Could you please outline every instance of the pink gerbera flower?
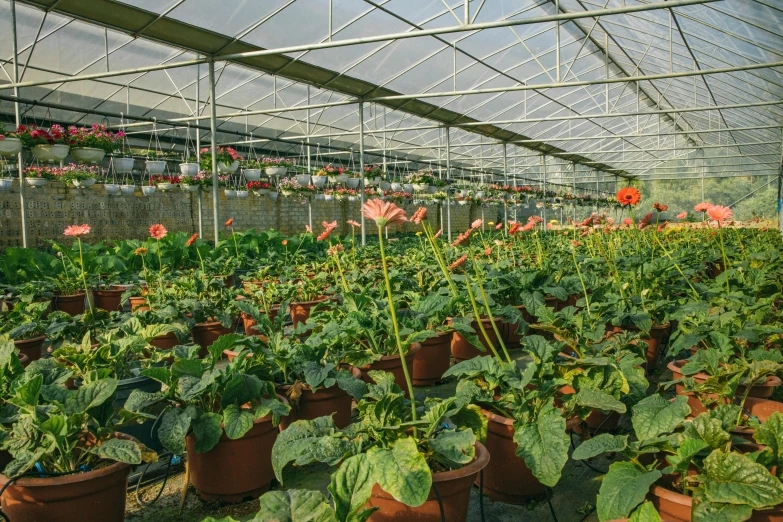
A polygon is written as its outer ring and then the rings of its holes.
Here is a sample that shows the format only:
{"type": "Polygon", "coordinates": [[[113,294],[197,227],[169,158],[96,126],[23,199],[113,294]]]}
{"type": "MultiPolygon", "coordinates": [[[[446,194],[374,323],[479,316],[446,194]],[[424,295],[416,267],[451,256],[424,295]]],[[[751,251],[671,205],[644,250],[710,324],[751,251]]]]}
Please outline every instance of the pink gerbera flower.
{"type": "Polygon", "coordinates": [[[701,202],[694,207],[695,212],[704,212],[710,210],[708,209],[712,206],[710,203],[706,202],[701,202]]]}
{"type": "Polygon", "coordinates": [[[152,224],[149,229],[150,236],[158,240],[163,239],[167,234],[167,229],[161,224],[152,224]]]}
{"type": "Polygon", "coordinates": [[[710,219],[719,222],[719,223],[731,220],[732,218],[732,210],[728,207],[717,205],[712,205],[707,209],[707,213],[710,219]]]}
{"type": "Polygon", "coordinates": [[[676,216],[679,219],[683,219],[687,218],[688,213],[684,211],[680,213],[676,216]]]}
{"type": "Polygon", "coordinates": [[[377,199],[373,199],[366,202],[362,206],[362,211],[365,217],[375,222],[378,227],[382,228],[388,225],[400,224],[404,224],[407,220],[404,209],[402,209],[393,203],[377,199]]]}
{"type": "Polygon", "coordinates": [[[64,231],[64,235],[67,236],[77,237],[88,234],[92,228],[87,224],[82,225],[72,225],[67,227],[64,231]]]}

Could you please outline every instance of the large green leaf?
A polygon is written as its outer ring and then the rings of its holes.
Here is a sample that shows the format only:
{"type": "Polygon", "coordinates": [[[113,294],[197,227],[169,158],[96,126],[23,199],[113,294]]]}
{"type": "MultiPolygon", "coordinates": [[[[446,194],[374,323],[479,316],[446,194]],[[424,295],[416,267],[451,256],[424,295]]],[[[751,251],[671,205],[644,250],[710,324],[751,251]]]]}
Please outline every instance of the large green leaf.
{"type": "Polygon", "coordinates": [[[260,508],[252,522],[338,522],[334,512],[322,492],[308,490],[297,490],[281,491],[266,492],[260,499],[260,508]]]}
{"type": "Polygon", "coordinates": [[[223,409],[223,423],[226,434],[230,439],[238,439],[244,436],[252,428],[255,419],[254,415],[250,410],[242,408],[237,404],[232,404],[223,409]]]}
{"type": "Polygon", "coordinates": [[[84,413],[91,408],[101,405],[113,395],[119,382],[115,379],[100,379],[80,387],[75,394],[72,394],[67,397],[65,405],[65,410],[67,414],[84,413]]]}
{"type": "Polygon", "coordinates": [[[218,413],[203,413],[199,418],[192,421],[193,436],[196,438],[195,449],[196,453],[205,453],[212,449],[219,441],[223,431],[222,423],[223,419],[218,413]]]}
{"type": "Polygon", "coordinates": [[[690,414],[690,408],[687,403],[687,396],[678,396],[671,402],[660,395],[656,394],[650,396],[636,404],[632,409],[633,413],[632,422],[638,440],[645,440],[669,433],[690,414]]]}
{"type": "Polygon", "coordinates": [[[550,405],[541,412],[533,422],[521,425],[516,428],[513,439],[517,446],[516,454],[522,458],[535,477],[546,486],[554,487],[559,480],[564,466],[568,458],[569,437],[566,432],[566,421],[559,410],[554,408],[550,405]]]}
{"type": "Polygon", "coordinates": [[[458,468],[471,462],[475,457],[475,447],[476,437],[471,430],[463,430],[461,431],[444,431],[440,433],[434,438],[429,440],[429,445],[435,452],[436,459],[452,468],[458,468]]]}
{"type": "Polygon", "coordinates": [[[712,418],[706,414],[702,414],[695,418],[692,422],[688,423],[684,432],[684,436],[694,439],[701,439],[714,450],[726,444],[731,438],[730,434],[723,429],[723,424],[721,420],[716,418],[712,418]]]}
{"type": "Polygon", "coordinates": [[[104,459],[131,464],[141,464],[142,460],[142,450],[136,442],[125,439],[113,438],[103,442],[98,446],[93,448],[91,452],[104,459]]]}
{"type": "Polygon", "coordinates": [[[226,385],[221,398],[221,403],[223,407],[233,404],[240,406],[260,397],[263,383],[257,376],[249,374],[235,373],[226,385]]]}
{"type": "Polygon", "coordinates": [[[657,511],[651,502],[646,501],[636,509],[631,515],[628,522],[661,522],[661,518],[657,511]]]}
{"type": "Polygon", "coordinates": [[[761,509],[774,506],[783,503],[783,484],[762,465],[755,462],[748,456],[737,453],[715,450],[704,460],[703,489],[705,497],[709,502],[735,504],[746,504],[755,509],[761,509]]]}
{"type": "Polygon", "coordinates": [[[176,455],[181,455],[185,452],[186,448],[185,440],[191,425],[192,419],[198,415],[194,406],[189,406],[186,408],[172,408],[163,413],[158,431],[158,437],[164,447],[176,455]]]}
{"type": "Polygon", "coordinates": [[[488,427],[488,417],[482,413],[480,407],[474,404],[470,404],[463,407],[457,412],[450,415],[450,419],[458,428],[471,430],[479,441],[483,443],[486,439],[488,427]]]}
{"type": "Polygon", "coordinates": [[[573,452],[572,457],[576,460],[582,460],[594,457],[603,453],[618,452],[623,451],[627,446],[628,435],[616,436],[608,433],[604,433],[596,436],[581,443],[573,452]]]}
{"type": "Polygon", "coordinates": [[[416,507],[422,505],[428,497],[432,483],[432,475],[425,458],[418,450],[415,440],[409,437],[395,441],[391,450],[374,446],[366,453],[372,467],[374,479],[384,491],[390,494],[397,500],[409,506],[416,507]]]}
{"type": "Polygon", "coordinates": [[[129,411],[136,412],[141,412],[150,406],[166,398],[166,394],[162,392],[146,392],[135,388],[131,393],[125,403],[124,408],[129,411]]]}
{"type": "Polygon", "coordinates": [[[743,522],[747,520],[752,516],[753,512],[752,508],[747,505],[725,504],[709,502],[700,495],[694,495],[694,503],[691,516],[693,522],[743,522]]]}
{"type": "Polygon", "coordinates": [[[28,406],[33,406],[37,405],[43,382],[43,377],[41,374],[36,376],[17,388],[17,394],[13,401],[16,405],[21,407],[28,406]]]}
{"type": "Polygon", "coordinates": [[[709,448],[709,444],[700,438],[688,439],[681,442],[677,449],[677,453],[673,455],[668,455],[667,458],[672,467],[671,471],[668,468],[665,472],[670,473],[678,472],[683,473],[687,470],[692,459],[701,451],[709,448]]]}
{"type": "Polygon", "coordinates": [[[341,521],[364,522],[376,509],[362,509],[371,496],[372,487],[375,483],[369,461],[365,454],[360,454],[347,458],[332,475],[328,489],[332,496],[337,517],[341,521]]]}
{"type": "Polygon", "coordinates": [[[766,445],[769,450],[776,456],[779,468],[783,462],[783,415],[779,412],[775,412],[763,423],[755,429],[754,438],[759,444],[766,445]]]}
{"type": "Polygon", "coordinates": [[[605,411],[613,411],[621,413],[625,413],[626,409],[626,405],[612,396],[604,392],[590,388],[581,388],[575,395],[576,403],[581,406],[589,407],[605,411]]]}
{"type": "Polygon", "coordinates": [[[631,511],[643,501],[648,493],[650,486],[661,477],[661,472],[657,470],[646,472],[631,462],[616,462],[611,465],[608,472],[603,479],[597,499],[597,512],[600,522],[626,518],[630,515],[631,511]]]}

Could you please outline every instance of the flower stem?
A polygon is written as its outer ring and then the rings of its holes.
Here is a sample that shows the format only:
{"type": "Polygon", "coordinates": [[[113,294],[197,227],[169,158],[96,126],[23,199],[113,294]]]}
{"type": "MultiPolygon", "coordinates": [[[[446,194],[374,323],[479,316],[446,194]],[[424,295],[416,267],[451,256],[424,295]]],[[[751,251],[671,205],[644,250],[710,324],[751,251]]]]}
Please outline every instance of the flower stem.
{"type": "Polygon", "coordinates": [[[84,263],[83,258],[82,244],[80,239],[77,235],[77,241],[79,246],[80,262],[82,279],[85,291],[85,296],[87,300],[91,314],[92,315],[94,314],[93,305],[89,295],[88,287],[86,279],[84,263]]]}

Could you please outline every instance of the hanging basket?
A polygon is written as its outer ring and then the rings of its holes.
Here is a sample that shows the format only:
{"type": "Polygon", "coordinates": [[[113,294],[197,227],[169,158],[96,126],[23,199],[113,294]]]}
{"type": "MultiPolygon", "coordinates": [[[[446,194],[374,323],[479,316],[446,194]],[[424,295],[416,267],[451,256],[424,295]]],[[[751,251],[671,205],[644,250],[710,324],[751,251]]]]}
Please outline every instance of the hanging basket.
{"type": "Polygon", "coordinates": [[[265,173],[270,176],[280,176],[284,175],[287,171],[287,167],[266,167],[265,169],[265,173]]]}
{"type": "Polygon", "coordinates": [[[114,167],[116,173],[123,174],[127,174],[131,173],[134,167],[135,162],[134,158],[122,158],[116,157],[112,159],[114,167]]]}
{"type": "Polygon", "coordinates": [[[106,152],[102,149],[87,147],[75,147],[70,150],[71,157],[78,162],[88,164],[95,164],[101,162],[105,156],[106,152]]]}
{"type": "Polygon", "coordinates": [[[234,173],[237,169],[239,165],[239,161],[235,161],[230,164],[222,162],[217,162],[217,166],[220,173],[226,174],[230,174],[234,173]]]}
{"type": "Polygon", "coordinates": [[[244,199],[248,197],[249,193],[249,191],[247,190],[237,190],[236,193],[236,197],[240,199],[244,199]]]}
{"type": "Polygon", "coordinates": [[[142,194],[145,196],[149,196],[155,193],[156,191],[156,187],[154,186],[142,186],[142,194]]]}
{"type": "Polygon", "coordinates": [[[200,187],[199,185],[198,185],[181,184],[180,187],[183,191],[190,192],[198,192],[200,187]]]}
{"type": "Polygon", "coordinates": [[[198,163],[187,162],[179,164],[180,173],[184,177],[191,177],[195,176],[199,173],[199,169],[200,165],[198,163]]]}
{"type": "Polygon", "coordinates": [[[41,178],[32,178],[26,177],[25,180],[30,187],[43,187],[49,184],[49,180],[41,178]]]}
{"type": "Polygon", "coordinates": [[[90,187],[96,183],[96,179],[92,178],[87,178],[89,179],[79,180],[72,180],[73,185],[78,188],[86,188],[90,187]]]}
{"type": "Polygon", "coordinates": [[[305,186],[310,185],[310,178],[311,178],[310,174],[298,174],[300,175],[296,175],[296,179],[299,184],[305,186]]]}
{"type": "Polygon", "coordinates": [[[261,176],[261,169],[245,169],[243,172],[244,175],[246,180],[250,182],[259,180],[261,176]]]}
{"type": "Polygon", "coordinates": [[[359,187],[361,180],[360,178],[349,178],[346,183],[346,186],[350,189],[355,189],[359,187]]]}
{"type": "Polygon", "coordinates": [[[279,193],[274,191],[270,191],[268,195],[269,198],[273,201],[277,201],[279,196],[279,193]]]}
{"type": "Polygon", "coordinates": [[[170,191],[175,189],[179,186],[177,184],[168,182],[163,182],[161,183],[157,183],[157,188],[163,191],[170,191]]]}
{"type": "Polygon", "coordinates": [[[233,189],[225,189],[224,192],[226,198],[231,199],[237,196],[237,191],[233,189]]]}
{"type": "Polygon", "coordinates": [[[22,141],[18,138],[14,138],[6,137],[0,141],[0,156],[9,157],[15,156],[21,151],[22,147],[22,141]]]}
{"type": "Polygon", "coordinates": [[[319,176],[313,175],[312,178],[312,182],[315,187],[320,188],[325,186],[327,182],[328,178],[328,176],[319,176]]]}
{"type": "Polygon", "coordinates": [[[398,192],[403,191],[403,185],[400,183],[396,182],[392,182],[391,185],[391,190],[395,192],[398,192]]]}
{"type": "Polygon", "coordinates": [[[116,184],[105,184],[104,187],[108,195],[115,195],[119,193],[120,191],[120,185],[116,184]]]}
{"type": "Polygon", "coordinates": [[[47,144],[40,144],[32,147],[31,151],[34,157],[38,159],[39,161],[53,163],[62,161],[67,157],[69,150],[69,146],[62,144],[55,144],[51,145],[47,144]]]}
{"type": "Polygon", "coordinates": [[[136,187],[134,184],[122,184],[124,185],[120,185],[120,190],[122,194],[122,195],[131,196],[135,193],[136,187]]]}
{"type": "Polygon", "coordinates": [[[146,160],[145,164],[146,168],[150,175],[161,175],[165,172],[166,162],[161,160],[146,160]]]}
{"type": "Polygon", "coordinates": [[[0,191],[7,191],[11,189],[12,188],[13,180],[9,178],[0,178],[0,191]]]}

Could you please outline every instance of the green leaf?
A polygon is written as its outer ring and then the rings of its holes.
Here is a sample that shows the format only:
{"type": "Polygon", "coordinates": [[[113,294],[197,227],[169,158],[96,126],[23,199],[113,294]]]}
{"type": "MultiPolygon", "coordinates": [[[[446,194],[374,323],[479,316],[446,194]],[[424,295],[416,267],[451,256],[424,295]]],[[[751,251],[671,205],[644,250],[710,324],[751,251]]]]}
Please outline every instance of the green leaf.
{"type": "Polygon", "coordinates": [[[237,404],[232,404],[223,409],[223,423],[226,434],[230,439],[239,439],[252,429],[255,418],[252,412],[248,409],[242,408],[237,404]]]}
{"type": "Polygon", "coordinates": [[[742,522],[747,520],[752,516],[753,512],[751,507],[747,505],[740,505],[713,503],[703,499],[697,502],[694,496],[694,503],[691,515],[693,522],[742,522]]]}
{"type": "Polygon", "coordinates": [[[612,396],[604,392],[590,388],[580,388],[575,397],[576,403],[581,406],[589,407],[605,411],[613,411],[621,413],[625,413],[626,409],[626,405],[612,396]]]}
{"type": "Polygon", "coordinates": [[[355,520],[359,521],[366,520],[377,508],[363,510],[363,506],[367,503],[371,495],[372,488],[375,483],[369,461],[365,454],[360,454],[347,458],[332,475],[328,488],[334,502],[337,519],[341,521],[355,520]]]}
{"type": "Polygon", "coordinates": [[[362,379],[358,379],[353,376],[352,373],[346,370],[339,370],[337,373],[336,378],[339,388],[351,395],[357,402],[362,399],[367,392],[367,384],[362,379]]]}
{"type": "Polygon", "coordinates": [[[198,453],[205,453],[212,449],[219,441],[223,433],[222,418],[218,413],[203,413],[198,419],[192,421],[193,434],[196,440],[195,445],[195,451],[198,453]]]}
{"type": "Polygon", "coordinates": [[[249,374],[235,373],[231,378],[226,385],[221,398],[221,403],[224,408],[234,403],[240,406],[260,397],[262,388],[262,382],[257,376],[249,374]]]}
{"type": "Polygon", "coordinates": [[[232,333],[228,334],[222,335],[209,346],[208,350],[213,361],[219,361],[222,359],[224,350],[230,350],[239,344],[244,344],[247,338],[243,335],[232,333]]]}
{"type": "Polygon", "coordinates": [[[604,433],[596,436],[581,443],[573,452],[572,457],[576,460],[582,460],[594,457],[603,453],[620,452],[626,449],[628,436],[627,435],[615,436],[608,433],[604,433]]]}
{"type": "Polygon", "coordinates": [[[723,425],[721,420],[716,418],[712,418],[707,414],[701,414],[691,422],[687,424],[683,435],[693,439],[701,439],[713,449],[719,448],[731,439],[730,434],[723,429],[723,425]]]}
{"type": "Polygon", "coordinates": [[[281,491],[277,490],[265,493],[260,499],[260,508],[252,522],[339,522],[334,512],[322,492],[307,490],[297,490],[281,491]]]}
{"type": "Polygon", "coordinates": [[[651,502],[645,501],[642,505],[637,508],[631,515],[628,522],[661,522],[661,518],[657,511],[651,502]]]}
{"type": "Polygon", "coordinates": [[[101,405],[113,396],[117,386],[118,381],[115,379],[100,379],[80,387],[75,394],[69,395],[66,400],[65,407],[65,412],[69,415],[77,413],[85,413],[90,409],[101,405]]]}
{"type": "Polygon", "coordinates": [[[422,505],[428,497],[432,484],[432,476],[424,456],[418,450],[415,440],[409,437],[395,440],[391,450],[378,447],[373,447],[368,450],[367,456],[372,467],[375,480],[381,488],[397,500],[413,508],[422,505]]]}
{"type": "Polygon", "coordinates": [[[633,413],[632,422],[638,440],[644,440],[656,437],[673,431],[690,413],[690,408],[687,403],[687,396],[677,396],[673,403],[657,394],[648,397],[636,404],[632,409],[633,413]]]}
{"type": "Polygon", "coordinates": [[[185,409],[177,408],[172,408],[167,410],[162,416],[158,433],[158,437],[164,447],[176,455],[182,455],[186,449],[186,445],[185,441],[193,419],[197,416],[197,412],[194,406],[189,406],[185,409]]]}
{"type": "Polygon", "coordinates": [[[459,429],[470,429],[479,441],[483,443],[486,440],[488,427],[488,418],[481,412],[481,408],[473,403],[465,406],[455,413],[450,415],[451,422],[459,429]]]}
{"type": "Polygon", "coordinates": [[[703,491],[705,497],[709,502],[735,504],[746,504],[755,509],[762,509],[783,503],[783,484],[762,465],[754,462],[747,455],[719,450],[715,450],[704,460],[704,468],[703,491]]]}
{"type": "Polygon", "coordinates": [[[157,403],[166,398],[166,394],[162,392],[145,392],[136,388],[131,393],[125,403],[124,408],[129,411],[134,412],[141,412],[150,406],[157,403]]]}
{"type": "Polygon", "coordinates": [[[775,412],[763,423],[755,429],[754,438],[759,444],[766,445],[771,452],[775,455],[779,467],[783,462],[783,415],[779,412],[775,412]]]}
{"type": "Polygon", "coordinates": [[[568,449],[570,440],[566,432],[566,420],[562,416],[560,411],[549,405],[541,411],[536,419],[532,422],[521,425],[516,428],[513,439],[517,446],[516,454],[523,459],[535,477],[546,486],[554,487],[560,479],[562,470],[568,458],[568,449]]]}
{"type": "MultiPolygon", "coordinates": [[[[677,448],[677,453],[674,455],[668,455],[667,460],[672,466],[671,472],[678,472],[682,473],[686,472],[692,459],[701,451],[709,447],[709,444],[700,438],[696,438],[694,439],[685,439],[677,448]]],[[[667,473],[671,470],[667,469],[667,473]]]]}
{"type": "Polygon", "coordinates": [[[646,472],[630,462],[616,462],[611,465],[608,472],[603,479],[597,499],[597,513],[600,521],[606,521],[627,518],[632,510],[644,500],[649,491],[650,486],[663,475],[657,470],[646,472]]]}
{"type": "Polygon", "coordinates": [[[171,373],[168,368],[160,367],[151,367],[142,371],[141,374],[168,386],[171,384],[171,373]]]}
{"type": "Polygon", "coordinates": [[[56,438],[66,435],[68,426],[67,419],[61,415],[53,415],[40,424],[40,429],[42,432],[51,434],[56,438]]]}
{"type": "Polygon", "coordinates": [[[25,405],[34,406],[38,404],[39,396],[43,382],[43,375],[37,375],[17,389],[17,397],[21,400],[15,400],[14,403],[18,406],[22,407],[25,405]]]}
{"type": "Polygon", "coordinates": [[[126,439],[112,438],[101,443],[99,446],[92,448],[91,453],[98,455],[100,458],[130,464],[141,464],[142,460],[142,453],[140,447],[136,442],[126,439]]]}
{"type": "Polygon", "coordinates": [[[439,461],[454,469],[458,468],[473,461],[475,457],[475,447],[476,437],[471,430],[464,430],[462,431],[442,431],[434,438],[429,440],[429,445],[435,452],[435,458],[439,461]]]}

